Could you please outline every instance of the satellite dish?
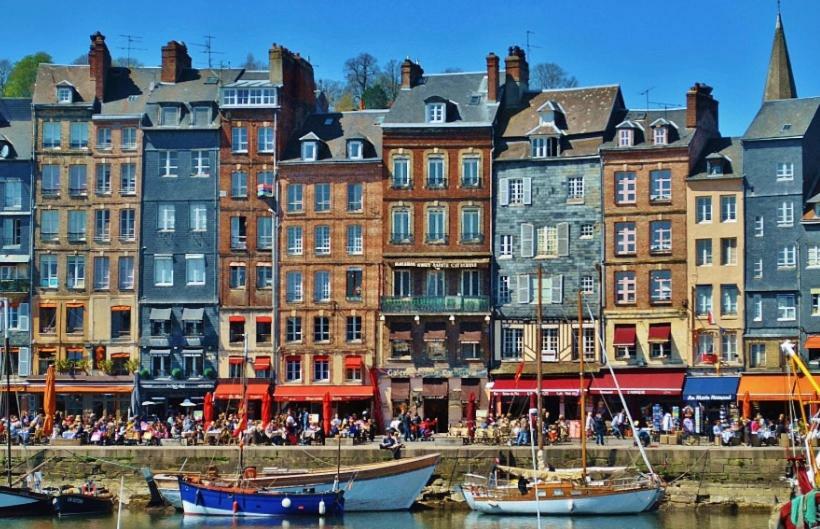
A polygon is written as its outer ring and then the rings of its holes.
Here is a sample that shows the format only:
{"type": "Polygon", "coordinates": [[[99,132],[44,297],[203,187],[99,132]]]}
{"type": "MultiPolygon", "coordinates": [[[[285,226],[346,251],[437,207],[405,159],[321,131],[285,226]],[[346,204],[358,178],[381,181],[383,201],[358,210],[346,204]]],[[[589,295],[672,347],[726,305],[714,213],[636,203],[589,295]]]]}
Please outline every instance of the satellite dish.
{"type": "Polygon", "coordinates": [[[10,145],[7,143],[1,143],[0,146],[0,158],[6,159],[10,156],[11,152],[10,145]]]}

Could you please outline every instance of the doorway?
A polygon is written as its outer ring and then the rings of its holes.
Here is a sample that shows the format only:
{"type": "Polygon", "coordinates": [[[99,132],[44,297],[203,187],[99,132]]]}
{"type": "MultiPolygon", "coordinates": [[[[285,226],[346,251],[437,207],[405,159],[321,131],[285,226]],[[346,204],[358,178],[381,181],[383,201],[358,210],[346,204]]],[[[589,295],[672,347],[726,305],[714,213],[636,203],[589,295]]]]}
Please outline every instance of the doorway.
{"type": "Polygon", "coordinates": [[[447,399],[443,399],[425,398],[423,405],[424,418],[437,419],[436,432],[439,433],[444,433],[448,431],[448,403],[447,399]]]}

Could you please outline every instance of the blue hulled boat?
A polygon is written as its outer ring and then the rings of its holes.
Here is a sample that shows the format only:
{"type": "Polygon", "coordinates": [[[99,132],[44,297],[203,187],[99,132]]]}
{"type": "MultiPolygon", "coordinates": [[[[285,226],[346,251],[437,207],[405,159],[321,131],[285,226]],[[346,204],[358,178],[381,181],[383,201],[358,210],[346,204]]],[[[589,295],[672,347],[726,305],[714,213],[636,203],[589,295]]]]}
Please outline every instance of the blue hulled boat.
{"type": "Polygon", "coordinates": [[[343,490],[334,490],[323,492],[285,492],[237,486],[225,486],[209,483],[204,483],[195,478],[179,477],[179,488],[184,514],[192,514],[218,516],[260,517],[280,517],[296,515],[310,515],[315,516],[342,515],[344,506],[343,490]]]}

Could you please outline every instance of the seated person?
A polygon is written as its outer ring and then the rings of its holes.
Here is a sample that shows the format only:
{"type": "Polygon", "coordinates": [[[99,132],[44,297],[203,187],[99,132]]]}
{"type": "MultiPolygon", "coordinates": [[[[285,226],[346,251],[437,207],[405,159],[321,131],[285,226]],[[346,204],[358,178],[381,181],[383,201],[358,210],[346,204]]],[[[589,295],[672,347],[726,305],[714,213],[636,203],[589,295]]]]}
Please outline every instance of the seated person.
{"type": "Polygon", "coordinates": [[[403,446],[394,435],[392,429],[388,429],[386,433],[379,446],[380,449],[387,449],[392,451],[394,459],[400,459],[400,451],[403,446]]]}

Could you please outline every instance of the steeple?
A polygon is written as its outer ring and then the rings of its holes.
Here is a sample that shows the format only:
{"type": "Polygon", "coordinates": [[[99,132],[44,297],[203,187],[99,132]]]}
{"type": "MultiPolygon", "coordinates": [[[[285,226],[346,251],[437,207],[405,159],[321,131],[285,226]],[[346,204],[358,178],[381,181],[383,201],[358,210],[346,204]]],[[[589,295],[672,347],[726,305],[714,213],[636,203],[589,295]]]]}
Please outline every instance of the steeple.
{"type": "Polygon", "coordinates": [[[781,16],[778,8],[774,37],[763,97],[764,101],[780,99],[791,99],[797,97],[797,93],[785,37],[781,16]]]}

